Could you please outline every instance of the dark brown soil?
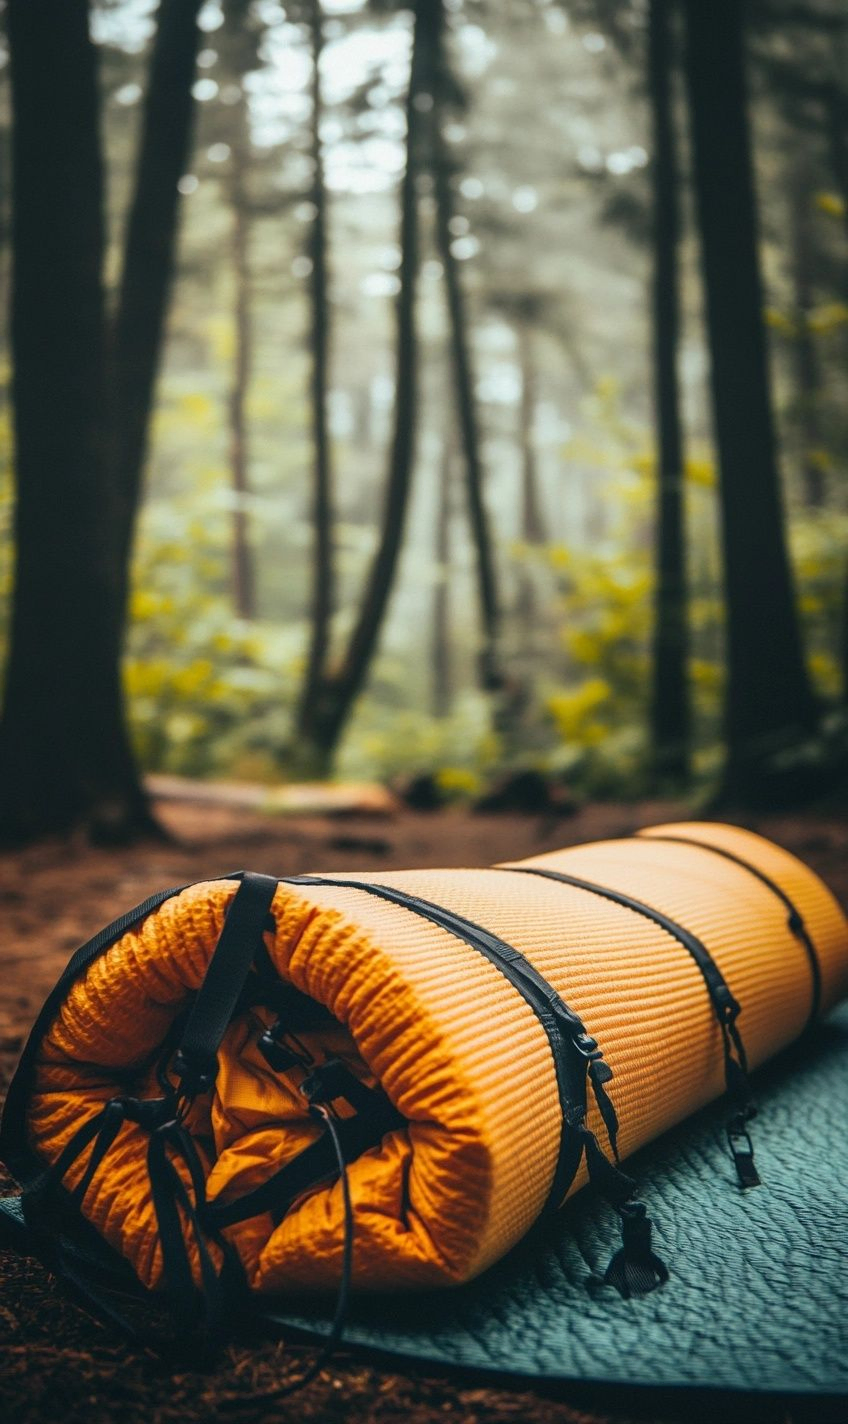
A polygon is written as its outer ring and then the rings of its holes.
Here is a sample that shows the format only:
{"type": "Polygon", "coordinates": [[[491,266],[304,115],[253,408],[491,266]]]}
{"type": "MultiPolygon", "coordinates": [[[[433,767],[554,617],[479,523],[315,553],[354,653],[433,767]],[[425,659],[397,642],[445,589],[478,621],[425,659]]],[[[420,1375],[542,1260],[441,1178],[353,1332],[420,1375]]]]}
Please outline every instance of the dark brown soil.
{"type": "MultiPolygon", "coordinates": [[[[392,817],[268,819],[230,806],[169,802],[159,808],[174,843],[114,852],[54,842],[0,858],[0,932],[3,946],[0,985],[0,1082],[5,1087],[29,1024],[71,952],[101,926],[159,888],[243,867],[284,875],[311,870],[490,864],[569,843],[628,833],[639,826],[680,816],[680,809],[657,804],[589,807],[572,817],[542,821],[527,816],[404,812],[392,817]]],[[[165,1420],[348,1421],[352,1424],[427,1424],[447,1420],[460,1424],[580,1424],[596,1424],[610,1401],[585,1395],[563,1389],[557,1399],[529,1390],[489,1388],[486,1383],[396,1373],[341,1350],[313,1383],[289,1401],[262,1400],[262,1396],[303,1371],[314,1356],[311,1347],[290,1342],[245,1339],[229,1346],[215,1371],[173,1371],[151,1354],[128,1346],[112,1328],[93,1321],[67,1300],[57,1283],[37,1264],[0,1252],[0,1417],[18,1424],[52,1421],[62,1424],[165,1424],[165,1420]]],[[[848,904],[848,821],[811,815],[759,817],[746,822],[806,858],[848,904]]],[[[647,1404],[634,1395],[603,1417],[618,1424],[637,1415],[672,1421],[693,1417],[690,1403],[647,1404]]],[[[799,1416],[777,1402],[755,1416],[777,1424],[799,1416]]],[[[749,1407],[719,1408],[722,1418],[755,1418],[749,1407]]],[[[0,1171],[0,1191],[13,1188],[0,1171]]]]}

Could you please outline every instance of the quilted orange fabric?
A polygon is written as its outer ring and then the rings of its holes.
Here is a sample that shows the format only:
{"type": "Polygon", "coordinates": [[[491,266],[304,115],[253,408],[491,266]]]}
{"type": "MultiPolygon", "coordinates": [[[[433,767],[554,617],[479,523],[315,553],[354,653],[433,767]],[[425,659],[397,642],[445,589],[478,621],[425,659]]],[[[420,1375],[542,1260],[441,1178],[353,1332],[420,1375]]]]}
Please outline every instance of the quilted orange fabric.
{"type": "MultiPolygon", "coordinates": [[[[348,1170],[356,1225],[353,1281],[360,1288],[428,1287],[466,1281],[503,1255],[536,1221],[552,1186],[562,1122],[551,1046],[534,1011],[494,964],[449,931],[355,886],[279,884],[274,901],[275,932],[265,934],[266,948],[280,977],[330,1010],[337,1024],[298,1034],[316,1058],[335,1053],[367,1084],[380,1084],[407,1122],[357,1159],[348,1170]]],[[[674,935],[639,913],[582,888],[498,868],[383,873],[375,879],[463,915],[516,948],[581,1017],[615,1073],[608,1090],[618,1113],[623,1158],[724,1091],[721,1033],[699,967],[674,935]]],[[[837,903],[819,879],[793,856],[752,833],[723,825],[690,823],[654,828],[636,838],[579,846],[519,863],[524,867],[563,872],[634,896],[687,928],[704,942],[742,1008],[738,1024],[753,1068],[799,1036],[809,1015],[813,989],[810,963],[777,893],[750,870],[757,867],[789,896],[806,924],[820,969],[822,1014],[848,992],[848,925],[837,903]],[[706,848],[710,844],[748,862],[748,867],[706,848]]],[[[41,1044],[29,1117],[30,1142],[49,1161],[129,1078],[140,1097],[157,1092],[152,1061],[175,1018],[199,986],[236,888],[232,881],[210,881],[180,892],[115,943],[75,982],[41,1044]]],[[[259,1006],[237,1014],[222,1045],[214,1091],[194,1102],[188,1123],[205,1163],[208,1198],[228,1200],[258,1185],[320,1132],[297,1088],[303,1072],[274,1073],[256,1044],[273,1015],[259,1006]]],[[[338,1181],[306,1192],[278,1225],[266,1214],[227,1229],[255,1290],[278,1291],[333,1287],[339,1278],[343,1238],[343,1194],[338,1181]]],[[[83,1212],[151,1287],[161,1281],[162,1261],[146,1166],[146,1132],[127,1122],[84,1195],[83,1212]]],[[[67,1186],[81,1181],[84,1155],[68,1171],[67,1186]]],[[[588,1124],[603,1139],[603,1126],[593,1103],[588,1124]]],[[[586,1182],[581,1167],[568,1195],[586,1182]]]]}

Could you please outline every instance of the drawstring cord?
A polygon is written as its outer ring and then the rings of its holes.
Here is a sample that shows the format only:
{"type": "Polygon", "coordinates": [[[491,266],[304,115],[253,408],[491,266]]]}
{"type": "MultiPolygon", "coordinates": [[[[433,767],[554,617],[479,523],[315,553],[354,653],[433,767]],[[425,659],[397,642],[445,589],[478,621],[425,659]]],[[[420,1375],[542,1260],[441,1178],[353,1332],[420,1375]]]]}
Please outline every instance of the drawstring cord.
{"type": "Polygon", "coordinates": [[[222,1401],[220,1407],[230,1413],[247,1408],[253,1413],[257,1404],[281,1400],[293,1395],[314,1381],[336,1351],[342,1340],[348,1311],[352,1276],[354,1239],[354,1215],[349,1181],[348,1168],[333,1112],[327,1104],[313,1102],[310,1109],[311,1115],[321,1122],[333,1145],[343,1195],[344,1229],[341,1276],[331,1329],[316,1359],[301,1377],[283,1386],[259,1393],[255,1391],[244,1397],[233,1397],[222,1401]]]}
{"type": "Polygon", "coordinates": [[[615,1287],[624,1298],[646,1294],[669,1280],[668,1268],[652,1249],[653,1223],[644,1204],[636,1199],[637,1183],[621,1170],[617,1139],[619,1126],[616,1109],[605,1087],[615,1076],[596,1040],[585,1031],[571,1037],[571,1041],[586,1061],[588,1079],[607,1134],[614,1161],[610,1161],[585,1121],[585,1106],[581,1110],[574,1124],[581,1137],[581,1151],[585,1156],[590,1182],[618,1213],[623,1243],[611,1259],[604,1274],[604,1282],[615,1287]]]}
{"type": "MultiPolygon", "coordinates": [[[[149,1131],[146,1161],[159,1237],[168,1301],[174,1320],[184,1329],[187,1321],[201,1326],[204,1354],[211,1358],[221,1341],[226,1321],[226,1290],[234,1265],[243,1281],[240,1265],[233,1249],[216,1228],[208,1213],[204,1170],[195,1143],[183,1122],[193,1099],[171,1084],[164,1060],[156,1070],[165,1094],[157,1099],[112,1098],[76,1131],[46,1175],[38,1191],[45,1208],[75,1161],[90,1148],[84,1173],[70,1194],[73,1205],[79,1209],[99,1167],[125,1124],[133,1121],[149,1131]],[[196,1287],[182,1221],[187,1223],[197,1251],[202,1287],[196,1287]],[[208,1246],[211,1239],[225,1256],[219,1272],[208,1246]],[[181,1158],[187,1169],[191,1191],[178,1170],[172,1153],[181,1158]]],[[[331,1329],[318,1357],[302,1378],[261,1398],[276,1399],[294,1394],[317,1377],[342,1340],[349,1305],[353,1263],[354,1216],[345,1151],[331,1104],[334,1071],[342,1065],[331,1059],[303,1083],[311,1117],[321,1124],[331,1143],[342,1192],[344,1223],[341,1278],[331,1329]],[[326,1085],[320,1069],[327,1071],[326,1085]]],[[[84,1300],[124,1330],[135,1343],[143,1343],[138,1331],[98,1292],[92,1291],[63,1258],[62,1269],[84,1300]]],[[[238,1407],[239,1401],[231,1401],[223,1407],[238,1407]]]]}
{"type": "MultiPolygon", "coordinates": [[[[69,1195],[74,1206],[79,1209],[98,1170],[125,1123],[134,1122],[148,1132],[147,1167],[160,1244],[168,1301],[173,1318],[184,1330],[188,1321],[199,1329],[204,1350],[213,1353],[222,1336],[225,1320],[225,1286],[238,1262],[230,1245],[206,1221],[205,1172],[194,1142],[183,1122],[192,1100],[173,1087],[163,1097],[145,1100],[126,1096],[112,1098],[73,1135],[37,1189],[41,1205],[46,1209],[73,1163],[90,1147],[84,1174],[69,1195]],[[183,1229],[183,1217],[188,1224],[197,1252],[201,1281],[200,1290],[195,1283],[183,1229]],[[210,1240],[223,1252],[223,1265],[219,1272],[209,1247],[210,1240]],[[172,1153],[181,1159],[187,1169],[191,1192],[178,1170],[172,1153]]],[[[137,1339],[137,1332],[116,1312],[88,1290],[85,1295],[137,1339]]],[[[160,1082],[167,1082],[160,1071],[160,1082]]]]}
{"type": "Polygon", "coordinates": [[[617,1166],[613,1165],[602,1151],[595,1135],[584,1125],[581,1130],[590,1182],[617,1212],[621,1227],[622,1243],[609,1262],[603,1277],[605,1283],[614,1286],[625,1299],[648,1293],[669,1280],[669,1269],[652,1248],[653,1223],[644,1204],[636,1199],[637,1183],[617,1166]]]}
{"type": "Polygon", "coordinates": [[[728,1097],[736,1106],[726,1125],[726,1136],[736,1169],[739,1186],[745,1189],[762,1184],[754,1159],[754,1149],[747,1125],[758,1113],[752,1097],[747,1057],[743,1041],[736,1022],[742,1008],[728,990],[716,1005],[722,1036],[725,1080],[728,1097]]]}

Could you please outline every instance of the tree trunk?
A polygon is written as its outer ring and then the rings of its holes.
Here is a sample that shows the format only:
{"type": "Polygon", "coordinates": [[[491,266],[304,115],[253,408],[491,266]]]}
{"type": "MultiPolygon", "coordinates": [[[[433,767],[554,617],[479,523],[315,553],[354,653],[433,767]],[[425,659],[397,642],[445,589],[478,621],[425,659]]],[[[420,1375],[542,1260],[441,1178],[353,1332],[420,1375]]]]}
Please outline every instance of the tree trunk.
{"type": "Polygon", "coordinates": [[[814,192],[808,173],[801,166],[793,176],[790,198],[791,206],[792,266],[796,333],[793,342],[796,378],[796,406],[800,452],[801,482],[804,504],[811,509],[821,508],[825,501],[825,482],[822,461],[822,437],[819,418],[820,380],[815,344],[809,321],[815,300],[812,279],[813,263],[811,249],[810,215],[814,192]]]}
{"type": "Polygon", "coordinates": [[[517,329],[517,340],[521,378],[521,393],[519,415],[522,479],[521,524],[521,537],[527,544],[540,544],[545,540],[545,530],[541,509],[534,429],[535,413],[537,400],[535,363],[533,349],[533,334],[527,322],[519,322],[517,329]]]}
{"type": "Polygon", "coordinates": [[[251,372],[253,340],[249,244],[250,222],[245,178],[248,169],[251,143],[245,100],[243,96],[233,116],[234,128],[230,162],[229,187],[232,227],[232,252],[235,289],[234,313],[235,347],[233,375],[229,398],[230,464],[234,500],[232,534],[232,583],[234,608],[239,618],[250,621],[256,614],[253,563],[248,535],[248,522],[245,504],[249,489],[249,458],[246,401],[251,372]]]}
{"type": "Polygon", "coordinates": [[[454,214],[451,165],[442,129],[444,110],[449,98],[447,59],[444,48],[444,0],[433,0],[425,7],[427,24],[426,47],[434,104],[432,118],[432,166],[435,198],[437,243],[444,270],[457,415],[464,458],[472,540],[476,556],[478,591],[482,632],[480,679],[485,690],[495,691],[502,685],[498,653],[499,613],[492,539],[483,494],[484,481],[466,313],[458,262],[453,252],[451,225],[454,214]]]}
{"type": "MultiPolygon", "coordinates": [[[[832,172],[837,184],[843,205],[843,217],[848,234],[848,97],[839,80],[835,80],[828,87],[825,95],[824,104],[825,129],[832,172]]],[[[848,45],[842,45],[843,54],[848,50],[848,45]]]]}
{"type": "Polygon", "coordinates": [[[380,541],[372,563],[357,619],[339,669],[325,671],[308,728],[304,727],[304,755],[315,771],[326,770],[364,682],[382,630],[403,538],[414,457],[417,380],[417,338],[415,324],[415,300],[419,259],[418,223],[416,185],[420,164],[421,109],[417,100],[425,90],[426,72],[422,50],[422,15],[426,15],[431,0],[416,0],[410,77],[406,107],[406,164],[401,186],[401,202],[399,290],[396,305],[396,340],[394,424],[380,541]]]}
{"type": "MultiPolygon", "coordinates": [[[[534,430],[536,399],[536,376],[531,328],[527,319],[519,319],[516,326],[516,336],[521,377],[521,393],[518,413],[521,472],[520,537],[526,550],[542,543],[544,538],[543,520],[541,515],[534,430]]],[[[521,634],[523,658],[532,662],[537,633],[536,591],[531,567],[520,567],[516,611],[521,634]]]]}
{"type": "Polygon", "coordinates": [[[10,0],[8,10],[14,114],[12,352],[17,495],[15,515],[16,565],[9,658],[0,734],[0,834],[9,843],[81,827],[94,839],[119,841],[153,829],[126,735],[119,668],[122,607],[113,549],[119,511],[104,457],[101,426],[104,399],[103,180],[99,140],[96,53],[89,36],[86,0],[10,0]]]}
{"type": "Polygon", "coordinates": [[[688,0],[686,11],[688,30],[686,73],[693,136],[695,177],[712,369],[712,404],[721,475],[720,494],[727,614],[728,677],[725,708],[727,759],[726,790],[744,793],[769,751],[791,744],[817,726],[817,710],[804,661],[784,529],[768,378],[751,150],[747,116],[740,0],[708,5],[688,0]]]}
{"type": "Polygon", "coordinates": [[[669,0],[652,0],[649,13],[648,74],[654,145],[652,172],[654,235],[652,296],[654,409],[657,455],[656,533],[656,572],[651,695],[651,758],[654,780],[660,784],[685,782],[689,770],[690,706],[687,673],[688,646],[684,490],[684,462],[677,366],[679,335],[679,218],[677,202],[678,179],[671,80],[672,52],[669,0]]]}
{"type": "Polygon", "coordinates": [[[110,461],[120,504],[120,522],[116,553],[125,599],[136,511],[138,504],[156,379],[175,264],[179,202],[178,181],[189,159],[194,102],[192,95],[199,35],[197,17],[203,0],[160,0],[146,96],[134,194],[129,217],[118,303],[110,339],[111,441],[110,461]]]}
{"type": "Polygon", "coordinates": [[[841,702],[843,710],[848,708],[848,558],[843,563],[841,586],[840,623],[838,634],[838,657],[841,676],[841,702]]]}
{"type": "Polygon", "coordinates": [[[449,713],[451,698],[451,681],[449,629],[450,533],[453,452],[450,441],[446,440],[443,446],[438,495],[435,548],[436,576],[433,604],[432,643],[433,694],[433,715],[438,718],[444,718],[449,713]]]}
{"type": "Polygon", "coordinates": [[[311,397],[314,461],[313,505],[312,510],[314,547],[313,552],[310,644],[298,722],[300,731],[308,737],[321,696],[327,665],[334,600],[333,511],[332,503],[333,485],[327,414],[329,331],[327,252],[327,202],[321,129],[323,110],[320,68],[324,44],[323,22],[320,0],[310,0],[310,26],[312,57],[312,112],[311,116],[313,173],[312,200],[314,211],[310,246],[311,270],[311,348],[312,354],[311,397]]]}

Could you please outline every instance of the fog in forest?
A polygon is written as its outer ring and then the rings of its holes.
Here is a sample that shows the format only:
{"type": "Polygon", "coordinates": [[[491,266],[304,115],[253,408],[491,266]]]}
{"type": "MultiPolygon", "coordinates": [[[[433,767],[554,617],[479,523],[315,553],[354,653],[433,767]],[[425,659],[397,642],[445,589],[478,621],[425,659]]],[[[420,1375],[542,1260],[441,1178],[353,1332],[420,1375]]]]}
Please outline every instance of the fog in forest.
{"type": "MultiPolygon", "coordinates": [[[[92,113],[92,213],[103,196],[101,408],[116,403],[110,468],[129,470],[125,540],[132,547],[122,670],[133,751],[144,771],[258,782],[329,774],[359,780],[432,773],[444,798],[474,798],[501,772],[536,769],[582,796],[637,796],[665,783],[694,792],[717,783],[723,767],[773,755],[807,764],[841,746],[848,640],[845,628],[848,135],[848,26],[838,3],[751,0],[736,36],[745,93],[722,134],[709,115],[729,91],[699,6],[637,0],[422,0],[413,8],[383,0],[233,0],[181,6],[125,0],[92,6],[98,113],[92,113]],[[742,684],[761,643],[776,683],[759,669],[760,699],[742,684]],[[733,658],[727,644],[730,615],[740,629],[733,658]],[[746,209],[745,139],[753,161],[746,209]]],[[[3,333],[0,623],[7,660],[15,559],[10,329],[3,333]]],[[[2,65],[2,306],[12,283],[12,91],[7,40],[2,65]]],[[[18,21],[40,84],[41,124],[61,125],[77,100],[49,88],[50,56],[18,21]]],[[[62,431],[53,430],[57,453],[36,497],[74,524],[76,477],[62,475],[62,431]]],[[[40,340],[78,320],[71,302],[47,281],[40,340]]],[[[80,182],[57,158],[57,231],[72,220],[80,182]]],[[[27,201],[20,199],[18,321],[30,331],[25,280],[27,201]]],[[[63,422],[46,377],[40,417],[46,427],[63,422]]],[[[38,402],[39,355],[17,368],[38,402]]],[[[68,409],[84,374],[69,360],[68,409]]],[[[50,214],[49,170],[37,201],[50,214]]]]}

